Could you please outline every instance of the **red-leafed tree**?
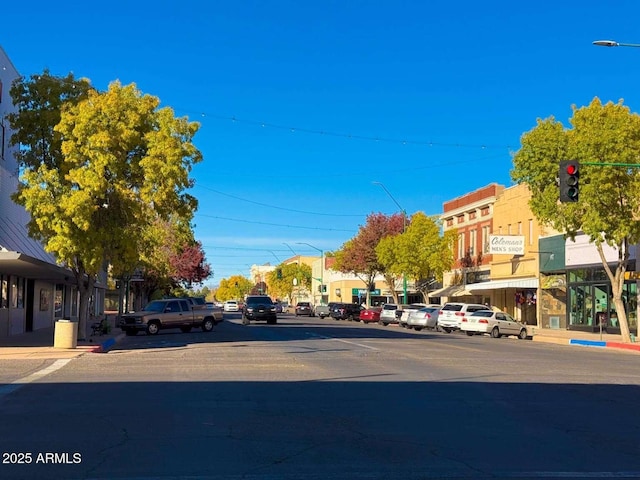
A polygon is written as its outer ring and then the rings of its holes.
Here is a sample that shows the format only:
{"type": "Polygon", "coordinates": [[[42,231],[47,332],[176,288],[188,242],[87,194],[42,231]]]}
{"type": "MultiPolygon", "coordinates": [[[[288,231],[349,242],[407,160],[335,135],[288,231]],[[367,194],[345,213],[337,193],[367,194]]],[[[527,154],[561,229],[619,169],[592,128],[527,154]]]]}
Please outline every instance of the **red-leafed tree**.
{"type": "Polygon", "coordinates": [[[211,275],[211,267],[205,260],[205,254],[202,248],[202,243],[198,241],[192,244],[183,245],[178,251],[171,256],[169,261],[172,268],[171,278],[173,282],[186,288],[190,288],[194,284],[200,283],[206,279],[211,275]]]}
{"type": "Polygon", "coordinates": [[[391,290],[397,304],[397,294],[395,290],[396,277],[388,272],[378,259],[376,248],[380,240],[390,235],[396,235],[403,232],[405,219],[401,213],[388,216],[378,212],[367,216],[366,224],[361,226],[356,236],[346,242],[335,254],[336,261],[333,268],[344,273],[350,273],[356,276],[364,282],[367,290],[367,305],[369,305],[370,292],[374,287],[375,277],[380,274],[384,276],[386,282],[391,290]]]}

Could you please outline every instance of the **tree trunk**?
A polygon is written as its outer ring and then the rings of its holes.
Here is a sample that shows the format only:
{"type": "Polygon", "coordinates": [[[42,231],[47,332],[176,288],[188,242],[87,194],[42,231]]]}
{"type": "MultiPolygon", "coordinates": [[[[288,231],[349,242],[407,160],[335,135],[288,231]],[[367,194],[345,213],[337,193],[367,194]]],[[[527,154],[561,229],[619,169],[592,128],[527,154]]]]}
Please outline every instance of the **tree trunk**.
{"type": "Polygon", "coordinates": [[[614,274],[608,264],[601,244],[597,244],[597,249],[606,272],[611,284],[611,290],[621,332],[621,338],[623,342],[629,343],[631,340],[626,309],[622,296],[624,285],[624,280],[628,259],[628,241],[617,245],[618,253],[618,260],[614,274]]]}
{"type": "Polygon", "coordinates": [[[93,291],[93,288],[95,284],[95,279],[83,272],[76,270],[75,274],[77,282],[79,297],[78,320],[78,340],[85,340],[87,337],[88,311],[89,299],[93,291]]]}

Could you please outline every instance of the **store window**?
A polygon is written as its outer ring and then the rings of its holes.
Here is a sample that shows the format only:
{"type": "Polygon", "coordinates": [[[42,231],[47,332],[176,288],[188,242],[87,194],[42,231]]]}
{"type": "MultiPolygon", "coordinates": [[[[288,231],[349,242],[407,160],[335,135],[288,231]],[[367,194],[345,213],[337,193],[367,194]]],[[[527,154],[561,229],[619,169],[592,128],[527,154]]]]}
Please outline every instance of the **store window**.
{"type": "Polygon", "coordinates": [[[8,276],[2,275],[0,278],[0,308],[8,308],[9,304],[8,287],[8,276]]]}

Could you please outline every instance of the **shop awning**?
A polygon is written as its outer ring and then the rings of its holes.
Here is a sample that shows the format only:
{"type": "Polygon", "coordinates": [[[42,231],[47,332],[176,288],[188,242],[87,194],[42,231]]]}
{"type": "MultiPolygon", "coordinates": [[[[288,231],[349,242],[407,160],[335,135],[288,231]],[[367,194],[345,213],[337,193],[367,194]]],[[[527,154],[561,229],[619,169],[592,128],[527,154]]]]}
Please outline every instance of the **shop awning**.
{"type": "Polygon", "coordinates": [[[468,288],[466,288],[461,285],[452,285],[454,286],[445,287],[428,293],[428,297],[459,297],[463,296],[472,295],[468,288]]]}
{"type": "Polygon", "coordinates": [[[474,291],[487,290],[495,290],[511,288],[516,289],[537,289],[539,286],[539,282],[538,278],[522,278],[518,279],[495,280],[474,284],[467,284],[466,289],[472,292],[474,291]]]}

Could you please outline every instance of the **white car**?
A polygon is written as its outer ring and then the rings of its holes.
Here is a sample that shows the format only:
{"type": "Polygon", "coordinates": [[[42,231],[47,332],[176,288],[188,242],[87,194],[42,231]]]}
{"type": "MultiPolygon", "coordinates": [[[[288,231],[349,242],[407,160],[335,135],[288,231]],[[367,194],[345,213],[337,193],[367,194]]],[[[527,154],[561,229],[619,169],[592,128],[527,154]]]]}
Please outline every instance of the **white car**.
{"type": "Polygon", "coordinates": [[[407,327],[412,328],[418,331],[422,330],[423,328],[432,329],[437,328],[439,312],[441,307],[440,305],[428,305],[418,310],[415,310],[411,312],[407,321],[407,327]]]}
{"type": "Polygon", "coordinates": [[[239,310],[239,305],[237,301],[228,301],[224,302],[223,307],[224,312],[238,312],[239,310]]]}
{"type": "Polygon", "coordinates": [[[408,324],[409,317],[413,312],[427,306],[423,303],[417,303],[415,304],[403,305],[398,308],[402,312],[399,318],[399,322],[400,326],[406,328],[408,324]]]}
{"type": "Polygon", "coordinates": [[[487,310],[488,306],[480,304],[472,304],[453,302],[449,302],[444,305],[439,312],[438,321],[438,328],[447,333],[460,329],[462,318],[467,314],[481,310],[487,310]]]}
{"type": "Polygon", "coordinates": [[[500,338],[501,336],[514,335],[523,340],[527,338],[528,334],[526,326],[504,312],[499,312],[488,310],[481,310],[465,315],[462,319],[460,328],[470,336],[477,334],[489,334],[494,338],[500,338]]]}
{"type": "Polygon", "coordinates": [[[389,304],[384,304],[380,313],[380,317],[379,324],[386,326],[392,323],[398,323],[398,319],[396,315],[396,310],[398,309],[398,305],[389,303],[389,304]]]}

